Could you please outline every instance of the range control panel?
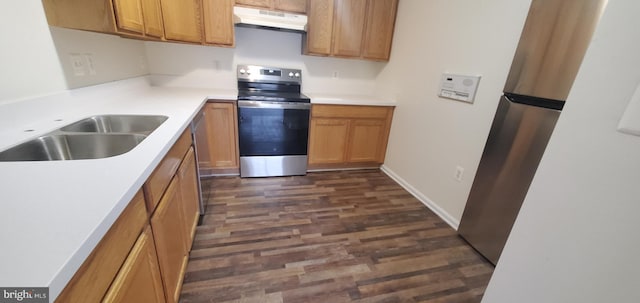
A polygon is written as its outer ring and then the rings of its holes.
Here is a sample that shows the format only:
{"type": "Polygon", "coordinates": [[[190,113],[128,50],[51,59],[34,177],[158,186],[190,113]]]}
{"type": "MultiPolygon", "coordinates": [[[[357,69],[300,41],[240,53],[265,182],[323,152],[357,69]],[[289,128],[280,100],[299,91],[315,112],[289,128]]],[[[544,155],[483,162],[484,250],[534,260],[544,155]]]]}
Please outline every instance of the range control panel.
{"type": "Polygon", "coordinates": [[[251,65],[237,65],[237,76],[238,80],[243,80],[251,82],[256,81],[285,82],[290,82],[301,83],[301,70],[297,69],[280,68],[251,65]]]}
{"type": "Polygon", "coordinates": [[[473,76],[444,73],[442,76],[441,84],[438,95],[445,98],[466,102],[473,103],[480,78],[480,76],[473,76]]]}

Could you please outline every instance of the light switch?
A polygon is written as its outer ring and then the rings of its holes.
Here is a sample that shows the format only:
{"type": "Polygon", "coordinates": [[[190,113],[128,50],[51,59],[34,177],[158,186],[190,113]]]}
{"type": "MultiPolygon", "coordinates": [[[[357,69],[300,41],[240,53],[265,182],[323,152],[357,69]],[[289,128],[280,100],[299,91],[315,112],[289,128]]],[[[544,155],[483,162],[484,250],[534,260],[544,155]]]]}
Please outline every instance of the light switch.
{"type": "Polygon", "coordinates": [[[84,55],[85,63],[86,61],[86,66],[88,70],[90,75],[96,75],[96,72],[93,58],[93,54],[89,53],[85,53],[84,55]]]}
{"type": "Polygon", "coordinates": [[[633,135],[640,136],[640,84],[636,89],[621,119],[618,126],[618,131],[624,133],[633,135]]]}
{"type": "Polygon", "coordinates": [[[459,75],[455,74],[443,73],[440,88],[438,95],[445,98],[466,102],[473,103],[480,78],[480,76],[459,75]]]}

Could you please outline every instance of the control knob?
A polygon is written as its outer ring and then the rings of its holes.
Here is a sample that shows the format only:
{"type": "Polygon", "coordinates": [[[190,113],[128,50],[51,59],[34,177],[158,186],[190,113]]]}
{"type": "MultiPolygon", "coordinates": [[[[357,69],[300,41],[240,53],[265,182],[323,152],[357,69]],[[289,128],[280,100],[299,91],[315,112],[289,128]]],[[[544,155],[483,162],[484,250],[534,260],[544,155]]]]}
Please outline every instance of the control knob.
{"type": "Polygon", "coordinates": [[[288,76],[291,77],[295,76],[294,75],[294,73],[293,72],[289,72],[288,76]]]}
{"type": "Polygon", "coordinates": [[[244,69],[240,69],[240,74],[245,74],[246,72],[246,70],[244,69]]]}
{"type": "Polygon", "coordinates": [[[300,73],[296,72],[295,75],[296,78],[299,78],[300,77],[300,73]]]}

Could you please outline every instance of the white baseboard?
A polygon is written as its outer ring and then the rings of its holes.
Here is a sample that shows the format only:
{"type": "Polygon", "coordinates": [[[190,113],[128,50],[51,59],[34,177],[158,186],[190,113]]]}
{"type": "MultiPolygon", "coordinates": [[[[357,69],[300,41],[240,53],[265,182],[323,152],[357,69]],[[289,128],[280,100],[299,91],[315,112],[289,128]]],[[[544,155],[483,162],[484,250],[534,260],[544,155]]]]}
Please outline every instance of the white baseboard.
{"type": "Polygon", "coordinates": [[[457,231],[460,221],[454,218],[447,212],[431,200],[398,175],[390,169],[385,165],[382,165],[380,169],[386,174],[400,185],[417,199],[421,202],[431,210],[454,229],[457,231]]]}

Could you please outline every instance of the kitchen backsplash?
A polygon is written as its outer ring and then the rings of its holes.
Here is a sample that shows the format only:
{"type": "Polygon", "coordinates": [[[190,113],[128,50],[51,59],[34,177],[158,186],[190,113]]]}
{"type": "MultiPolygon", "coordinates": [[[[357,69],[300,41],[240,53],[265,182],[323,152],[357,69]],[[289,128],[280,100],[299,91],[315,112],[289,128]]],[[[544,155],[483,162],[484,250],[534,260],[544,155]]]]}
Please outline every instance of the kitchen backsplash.
{"type": "Polygon", "coordinates": [[[145,42],[147,59],[153,85],[221,88],[220,89],[236,88],[236,64],[251,64],[301,69],[303,73],[303,92],[312,93],[361,94],[371,94],[375,89],[376,78],[386,63],[301,55],[302,35],[298,33],[283,32],[259,29],[236,27],[236,48],[227,48],[171,43],[145,42]]]}
{"type": "Polygon", "coordinates": [[[54,27],[50,27],[52,37],[65,77],[68,89],[72,89],[140,76],[148,74],[148,68],[144,42],[136,40],[121,38],[117,36],[54,27]]]}

